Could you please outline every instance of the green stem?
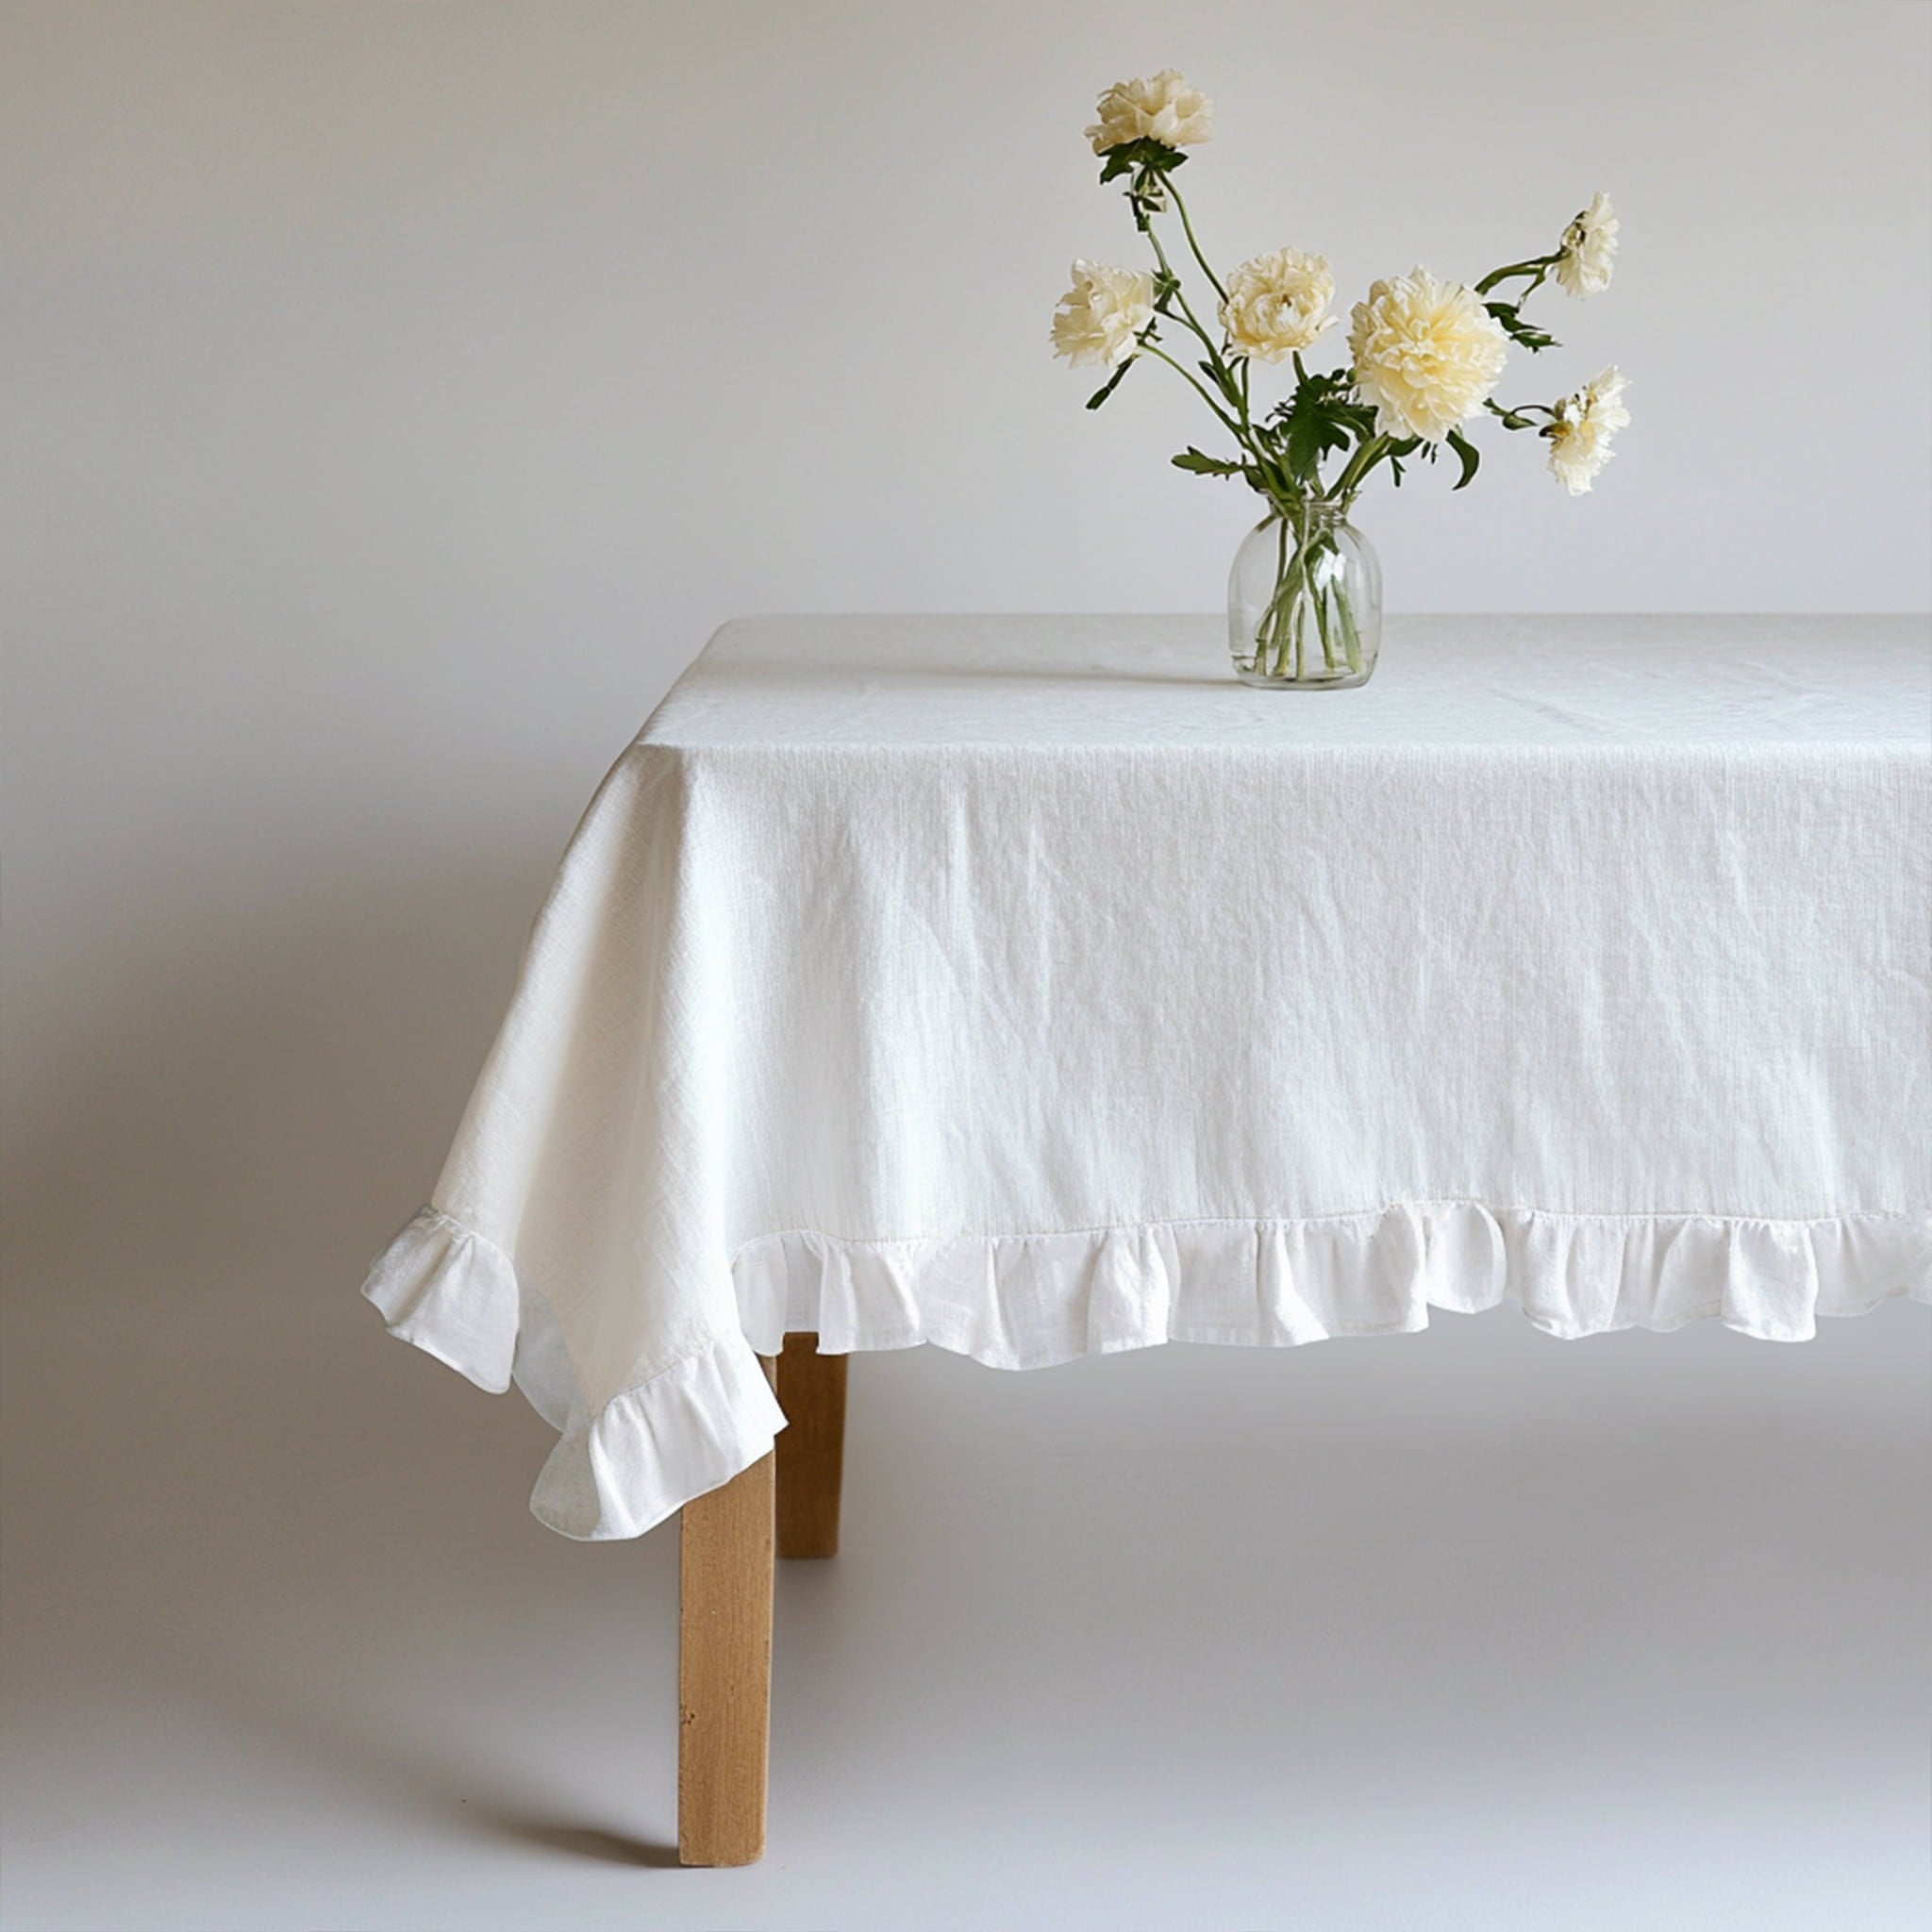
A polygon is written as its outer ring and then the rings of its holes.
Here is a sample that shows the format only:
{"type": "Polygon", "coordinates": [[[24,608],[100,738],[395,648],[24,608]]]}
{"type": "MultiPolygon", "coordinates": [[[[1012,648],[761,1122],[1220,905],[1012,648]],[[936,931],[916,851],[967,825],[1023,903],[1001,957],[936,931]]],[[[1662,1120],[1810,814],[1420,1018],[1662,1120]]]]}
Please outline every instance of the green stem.
{"type": "Polygon", "coordinates": [[[1330,635],[1325,606],[1328,591],[1313,582],[1311,571],[1310,577],[1312,595],[1310,599],[1323,650],[1325,668],[1332,672],[1336,667],[1335,648],[1330,635]]]}
{"type": "Polygon", "coordinates": [[[1299,677],[1301,673],[1308,616],[1308,599],[1315,590],[1308,573],[1309,558],[1306,506],[1276,507],[1277,535],[1277,573],[1274,592],[1256,627],[1255,667],[1261,674],[1280,677],[1299,677]],[[1289,546],[1291,532],[1296,544],[1291,561],[1289,546]]]}
{"type": "Polygon", "coordinates": [[[1537,426],[1530,417],[1533,413],[1547,416],[1553,421],[1557,420],[1557,412],[1550,407],[1539,404],[1506,407],[1488,399],[1483,406],[1487,411],[1500,420],[1505,427],[1511,430],[1533,429],[1537,426]]]}
{"type": "Polygon", "coordinates": [[[1141,352],[1154,356],[1177,372],[1191,386],[1244,449],[1250,449],[1250,444],[1241,425],[1225,412],[1208,391],[1191,372],[1153,342],[1141,341],[1141,352]]]}
{"type": "Polygon", "coordinates": [[[1281,599],[1283,587],[1288,580],[1289,537],[1288,522],[1285,516],[1278,520],[1277,543],[1277,572],[1275,591],[1264,620],[1270,634],[1277,642],[1277,664],[1273,675],[1283,675],[1279,661],[1281,655],[1279,644],[1282,619],[1281,599]]]}
{"type": "Polygon", "coordinates": [[[1336,600],[1342,629],[1344,651],[1351,671],[1360,676],[1363,669],[1359,634],[1354,619],[1345,589],[1338,587],[1336,600]]]}
{"type": "Polygon", "coordinates": [[[1248,663],[1257,675],[1299,682],[1308,678],[1313,646],[1319,643],[1323,658],[1314,681],[1334,680],[1346,669],[1358,682],[1365,673],[1361,635],[1352,608],[1351,590],[1344,568],[1325,582],[1318,578],[1317,568],[1326,557],[1341,560],[1341,547],[1332,532],[1315,529],[1312,502],[1276,508],[1276,580],[1269,602],[1256,621],[1248,663]]]}
{"type": "Polygon", "coordinates": [[[1346,465],[1329,494],[1345,519],[1353,497],[1375,464],[1387,455],[1392,439],[1385,435],[1375,435],[1361,444],[1346,465]]]}
{"type": "Polygon", "coordinates": [[[1216,383],[1228,402],[1239,411],[1243,432],[1250,428],[1245,358],[1242,358],[1242,380],[1237,384],[1216,340],[1211,336],[1193,310],[1151,222],[1145,231],[1164,277],[1173,284],[1172,292],[1180,308],[1182,320],[1204,345],[1216,383]]]}
{"type": "Polygon", "coordinates": [[[1228,300],[1227,291],[1208,261],[1196,239],[1185,202],[1174,183],[1173,175],[1168,175],[1164,184],[1180,217],[1187,240],[1194,258],[1223,303],[1228,300]]]}
{"type": "Polygon", "coordinates": [[[1181,309],[1184,322],[1218,359],[1217,347],[1189,304],[1178,276],[1174,275],[1168,258],[1156,231],[1150,224],[1146,232],[1163,276],[1173,284],[1172,291],[1181,309]]]}
{"type": "Polygon", "coordinates": [[[1487,295],[1503,281],[1521,275],[1533,277],[1528,288],[1524,290],[1522,299],[1525,299],[1546,277],[1548,273],[1561,258],[1560,251],[1556,254],[1528,259],[1496,269],[1480,280],[1474,287],[1474,293],[1487,295]]]}

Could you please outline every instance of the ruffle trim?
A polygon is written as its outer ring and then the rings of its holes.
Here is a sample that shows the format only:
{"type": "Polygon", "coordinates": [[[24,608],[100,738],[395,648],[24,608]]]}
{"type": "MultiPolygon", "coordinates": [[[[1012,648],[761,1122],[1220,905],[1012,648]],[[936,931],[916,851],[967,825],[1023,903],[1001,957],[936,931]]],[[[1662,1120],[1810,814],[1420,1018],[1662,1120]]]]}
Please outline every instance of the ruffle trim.
{"type": "Polygon", "coordinates": [[[504,1251],[434,1208],[422,1209],[376,1260],[363,1291],[395,1333],[496,1392],[515,1383],[561,1434],[532,1495],[533,1513],[564,1535],[588,1541],[637,1536],[768,1453],[784,1418],[757,1357],[777,1354],[786,1331],[816,1331],[827,1355],[933,1344],[991,1366],[1020,1370],[1174,1341],[1270,1346],[1425,1328],[1430,1308],[1474,1313],[1512,1301],[1542,1331],[1569,1340],[1632,1327],[1667,1331],[1708,1316],[1745,1335],[1786,1342],[1811,1339],[1820,1317],[1857,1315],[1890,1298],[1932,1299],[1932,1213],[1868,1214],[1803,1221],[1735,1217],[1579,1215],[1452,1201],[1302,1220],[1197,1220],[1030,1235],[870,1242],[792,1231],[750,1241],[732,1262],[742,1332],[718,1336],[590,1414],[547,1304],[523,1285],[504,1251]]]}
{"type": "Polygon", "coordinates": [[[1474,1313],[1513,1301],[1541,1330],[1567,1340],[1634,1327],[1667,1331],[1707,1316],[1751,1337],[1790,1342],[1812,1338],[1818,1317],[1857,1314],[1896,1296],[1932,1299],[1932,1213],[1856,1215],[1807,1221],[1692,1216],[1601,1216],[1496,1208],[1453,1200],[1303,1220],[1192,1220],[1039,1235],[869,1242],[799,1232],[761,1238],[741,1248],[733,1265],[742,1321],[755,1348],[769,1353],[788,1328],[814,1330],[827,1354],[933,1343],[994,1367],[1024,1369],[1172,1341],[1268,1346],[1424,1329],[1430,1308],[1474,1313]]]}
{"type": "Polygon", "coordinates": [[[433,1208],[424,1208],[375,1261],[362,1291],[382,1314],[391,1334],[419,1346],[492,1393],[516,1384],[559,1436],[531,1495],[531,1510],[545,1525],[577,1541],[634,1538],[671,1516],[686,1502],[724,1484],[770,1451],[785,1418],[756,1353],[741,1332],[719,1336],[591,1412],[547,1302],[519,1280],[511,1258],[498,1246],[433,1208]]]}

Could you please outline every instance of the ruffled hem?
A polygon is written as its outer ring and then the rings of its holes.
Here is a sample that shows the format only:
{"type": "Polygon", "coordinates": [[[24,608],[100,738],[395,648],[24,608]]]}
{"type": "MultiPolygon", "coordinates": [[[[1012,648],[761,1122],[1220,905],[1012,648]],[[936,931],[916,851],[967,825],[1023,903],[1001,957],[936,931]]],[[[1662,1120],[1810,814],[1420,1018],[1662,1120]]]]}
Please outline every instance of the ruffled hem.
{"type": "Polygon", "coordinates": [[[759,1238],[741,1248],[732,1266],[742,1332],[718,1335],[591,1413],[547,1304],[522,1283],[506,1252],[433,1207],[420,1211],[375,1261],[363,1290],[395,1333],[493,1392],[516,1384],[560,1434],[531,1497],[538,1519],[570,1538],[597,1541],[638,1536],[767,1454],[785,1419],[757,1357],[778,1354],[786,1331],[814,1331],[827,1355],[933,1344],[993,1367],[1025,1369],[1174,1341],[1270,1347],[1425,1328],[1430,1308],[1471,1314],[1512,1301],[1541,1330],[1566,1340],[1635,1327],[1667,1331],[1708,1316],[1747,1336],[1788,1342],[1811,1339],[1821,1317],[1857,1315],[1892,1298],[1932,1300],[1932,1213],[1864,1214],[1803,1221],[1738,1217],[1581,1215],[1449,1201],[1299,1220],[1194,1220],[1027,1235],[861,1242],[800,1230],[759,1238]]]}
{"type": "Polygon", "coordinates": [[[788,1329],[815,1331],[826,1354],[934,1343],[990,1366],[1021,1370],[1173,1341],[1281,1347],[1340,1337],[1414,1332],[1427,1326],[1429,1309],[1474,1313],[1513,1301],[1541,1330],[1567,1340],[1634,1327],[1667,1331],[1708,1316],[1747,1336],[1788,1342],[1811,1339],[1819,1317],[1857,1314],[1895,1296],[1932,1300],[1932,1213],[1856,1215],[1807,1221],[1727,1217],[1582,1215],[1449,1200],[1301,1220],[1194,1220],[999,1238],[856,1241],[794,1231],[748,1242],[733,1263],[742,1322],[755,1349],[770,1353],[788,1329]]]}
{"type": "Polygon", "coordinates": [[[575,1413],[540,1474],[531,1500],[532,1512],[548,1526],[577,1541],[603,1541],[639,1536],[677,1511],[686,1503],[725,1483],[772,1451],[775,1435],[787,1423],[758,1356],[741,1335],[724,1335],[608,1403],[592,1419],[575,1413]]]}
{"type": "Polygon", "coordinates": [[[719,1336],[592,1411],[585,1401],[549,1305],[519,1279],[510,1257],[493,1243],[434,1208],[424,1208],[375,1261],[362,1291],[383,1315],[390,1333],[436,1357],[488,1391],[504,1392],[514,1382],[560,1437],[538,1477],[529,1507],[542,1524],[576,1541],[635,1538],[671,1516],[686,1502],[724,1484],[769,1452],[785,1419],[756,1352],[740,1332],[719,1336]]]}

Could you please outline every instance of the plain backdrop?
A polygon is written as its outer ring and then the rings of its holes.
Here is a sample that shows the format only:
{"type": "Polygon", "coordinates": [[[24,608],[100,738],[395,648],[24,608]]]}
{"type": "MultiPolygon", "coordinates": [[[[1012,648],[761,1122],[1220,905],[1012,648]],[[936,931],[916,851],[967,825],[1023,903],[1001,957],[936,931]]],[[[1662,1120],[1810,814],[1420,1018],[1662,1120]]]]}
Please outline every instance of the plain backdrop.
{"type": "Polygon", "coordinates": [[[1924,1324],[1894,1308],[1790,1353],[1707,1334],[1556,1348],[1511,1324],[1241,1364],[1178,1349],[1023,1386],[926,1358],[862,1364],[850,1564],[784,1587],[815,1688],[782,1674],[773,1859],[753,1874],[667,1874],[671,1543],[580,1552],[521,1515],[542,1428],[383,1340],[354,1294],[364,1264],[431,1183],[556,856],[599,775],[718,622],[755,609],[1209,609],[1252,508],[1164,458],[1212,426],[1167,371],[1141,369],[1100,414],[1046,342],[1071,257],[1136,259],[1129,218],[1080,136],[1102,85],[1175,64],[1213,95],[1220,129],[1185,175],[1204,242],[1223,263],[1288,243],[1328,255],[1344,301],[1415,262],[1460,277],[1545,247],[1595,188],[1616,196],[1625,244],[1607,295],[1539,304],[1565,348],[1511,371],[1507,394],[1548,398],[1616,360],[1636,419],[1593,496],[1573,501],[1500,433],[1469,491],[1427,472],[1364,505],[1394,610],[1926,610],[1932,485],[1932,10],[1920,4],[1369,5],[58,4],[0,8],[8,1294],[9,1928],[561,1924],[1031,1925],[1900,1927],[1924,1906],[1924,1324]]]}

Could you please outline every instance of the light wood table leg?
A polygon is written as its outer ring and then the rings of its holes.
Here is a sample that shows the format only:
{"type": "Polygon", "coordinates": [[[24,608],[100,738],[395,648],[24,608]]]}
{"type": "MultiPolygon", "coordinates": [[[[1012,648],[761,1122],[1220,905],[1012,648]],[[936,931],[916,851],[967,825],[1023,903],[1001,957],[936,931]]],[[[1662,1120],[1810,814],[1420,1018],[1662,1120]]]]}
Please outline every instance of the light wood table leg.
{"type": "Polygon", "coordinates": [[[777,1438],[776,1507],[777,1553],[784,1558],[831,1557],[838,1553],[848,1357],[818,1354],[815,1334],[795,1332],[786,1334],[777,1370],[777,1394],[789,1424],[777,1438]]]}
{"type": "MultiPolygon", "coordinates": [[[[683,1506],[680,1525],[678,1857],[685,1866],[749,1865],[763,1855],[765,1833],[774,1581],[774,1457],[769,1455],[720,1488],[683,1506]]],[[[774,1365],[762,1357],[769,1376],[774,1365]]]]}

